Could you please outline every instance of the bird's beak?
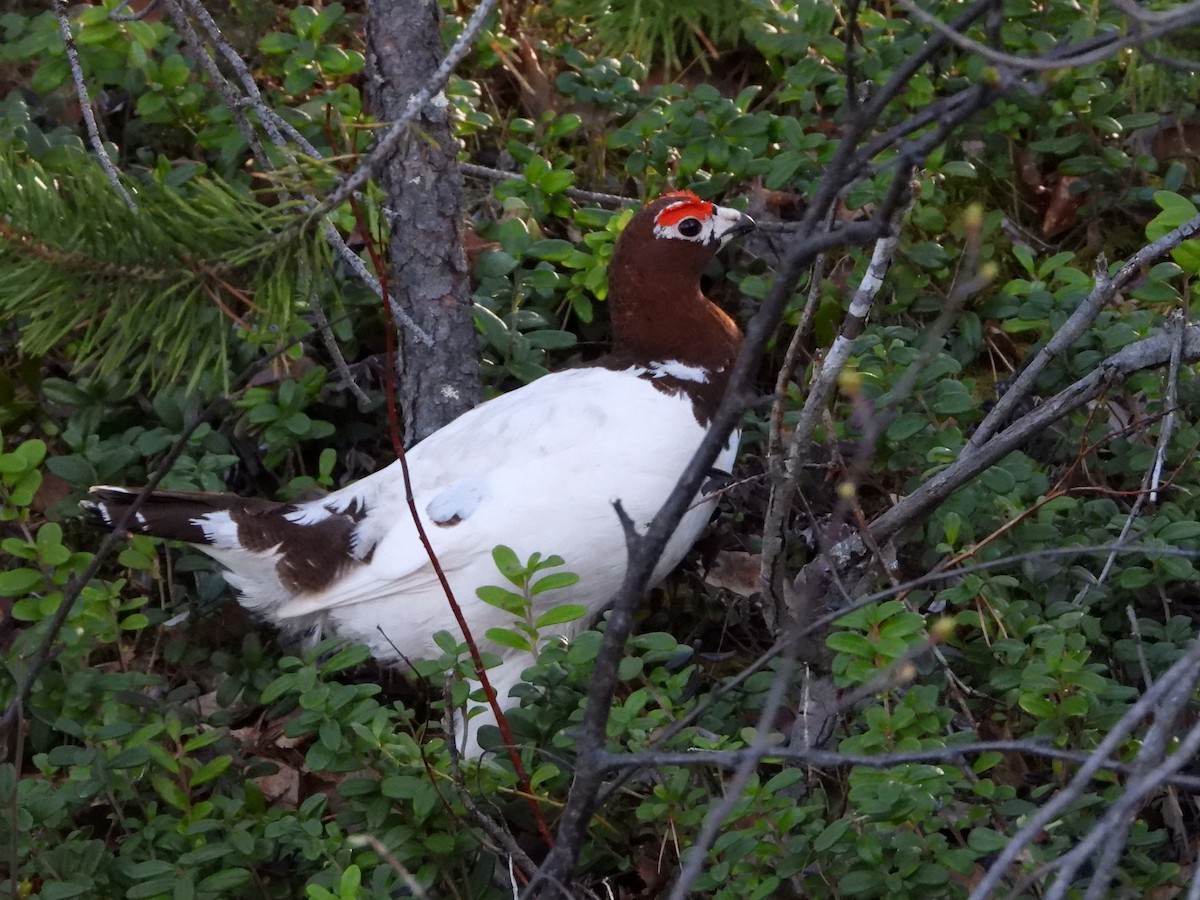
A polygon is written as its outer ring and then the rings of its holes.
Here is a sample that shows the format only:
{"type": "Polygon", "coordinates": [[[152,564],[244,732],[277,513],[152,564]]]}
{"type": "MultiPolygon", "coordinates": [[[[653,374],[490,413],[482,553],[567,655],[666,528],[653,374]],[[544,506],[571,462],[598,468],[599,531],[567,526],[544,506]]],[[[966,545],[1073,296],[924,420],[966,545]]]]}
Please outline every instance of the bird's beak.
{"type": "Polygon", "coordinates": [[[739,237],[757,230],[757,223],[749,216],[744,213],[739,213],[739,217],[737,221],[727,233],[731,237],[739,237]]]}
{"type": "Polygon", "coordinates": [[[730,208],[718,207],[716,213],[721,226],[717,232],[718,238],[722,247],[734,238],[742,236],[756,230],[757,226],[754,220],[744,213],[730,208]]]}

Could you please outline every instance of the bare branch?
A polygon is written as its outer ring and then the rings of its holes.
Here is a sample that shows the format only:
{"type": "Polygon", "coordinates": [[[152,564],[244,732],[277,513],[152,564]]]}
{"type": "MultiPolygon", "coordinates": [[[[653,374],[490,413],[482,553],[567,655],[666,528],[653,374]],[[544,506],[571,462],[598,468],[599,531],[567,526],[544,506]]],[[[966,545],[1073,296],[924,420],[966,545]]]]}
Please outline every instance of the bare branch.
{"type": "Polygon", "coordinates": [[[802,467],[808,456],[817,424],[833,393],[856,340],[862,332],[873,303],[880,289],[898,243],[900,222],[907,204],[897,207],[896,214],[888,224],[887,231],[877,242],[859,287],[852,300],[839,333],[811,384],[788,445],[780,479],[773,482],[763,528],[763,545],[759,578],[761,588],[770,599],[766,604],[775,610],[776,621],[782,617],[781,602],[776,596],[777,566],[784,543],[784,522],[792,503],[802,467]]]}
{"type": "Polygon", "coordinates": [[[1013,410],[1031,394],[1037,378],[1050,362],[1064,353],[1088,328],[1105,305],[1143,273],[1147,267],[1165,256],[1186,240],[1200,234],[1200,215],[1135,252],[1114,276],[1108,276],[1103,255],[1097,259],[1094,288],[1040,352],[1027,364],[969,439],[968,447],[977,448],[989,440],[1010,417],[1013,410]]]}
{"type": "Polygon", "coordinates": [[[362,408],[366,408],[370,403],[370,399],[362,388],[355,381],[335,336],[322,306],[315,295],[310,294],[308,302],[323,342],[334,363],[336,369],[341,376],[346,387],[355,397],[362,408]]]}
{"type": "Polygon", "coordinates": [[[66,0],[54,0],[53,7],[59,26],[82,115],[89,135],[89,141],[110,183],[129,209],[137,210],[136,203],[121,181],[119,173],[108,154],[101,137],[73,35],[66,0]]]}
{"type": "MultiPolygon", "coordinates": [[[[299,160],[288,144],[289,139],[313,159],[321,159],[321,153],[270,106],[262,95],[246,63],[224,37],[218,25],[199,0],[161,0],[199,66],[203,67],[220,94],[256,160],[266,170],[271,166],[253,125],[245,113],[246,107],[254,110],[272,142],[293,165],[299,160]],[[240,95],[206,51],[181,6],[181,1],[206,30],[213,45],[237,73],[244,95],[240,95]]],[[[337,255],[366,286],[382,299],[383,293],[379,279],[367,269],[362,259],[350,247],[337,229],[326,216],[321,222],[322,235],[337,255]]],[[[388,300],[396,326],[404,328],[429,347],[433,339],[422,329],[395,302],[388,300]]],[[[330,352],[340,376],[362,404],[364,400],[339,350],[330,352]]],[[[327,318],[316,297],[309,296],[318,323],[327,318]]],[[[315,195],[305,191],[300,196],[306,209],[312,209],[318,202],[315,195]]]]}
{"type": "Polygon", "coordinates": [[[831,232],[820,232],[820,224],[843,187],[852,181],[860,170],[852,144],[866,131],[866,119],[849,127],[826,177],[822,181],[799,227],[798,238],[759,309],[746,328],[744,343],[732,370],[725,395],[710,423],[709,429],[674,490],[630,553],[624,583],[614,602],[590,683],[581,734],[575,781],[560,821],[559,838],[527,892],[533,892],[544,880],[566,881],[575,864],[603,781],[602,748],[621,652],[632,629],[635,611],[662,550],[701,485],[706,473],[748,405],[747,388],[757,367],[757,358],[774,332],[799,278],[821,251],[844,243],[872,241],[885,233],[907,194],[907,173],[965,119],[989,103],[1001,88],[985,85],[973,93],[973,102],[945,117],[929,133],[911,142],[900,153],[901,162],[874,221],[851,224],[831,232]]]}
{"type": "MultiPolygon", "coordinates": [[[[984,900],[991,895],[1022,851],[1051,822],[1082,794],[1096,773],[1104,767],[1104,760],[1112,755],[1143,718],[1153,713],[1160,701],[1180,684],[1193,686],[1200,675],[1200,641],[1194,641],[1182,657],[1140,697],[1111,729],[1088,760],[1065,787],[1028,819],[999,854],[970,895],[969,900],[984,900]]],[[[1132,793],[1129,789],[1112,809],[1117,809],[1132,793]]],[[[1194,730],[1192,735],[1200,735],[1200,730],[1194,730]]]]}
{"type": "Polygon", "coordinates": [[[323,216],[335,209],[369,181],[395,151],[413,119],[442,89],[455,68],[468,52],[476,36],[494,7],[497,0],[481,0],[480,4],[426,86],[412,96],[403,113],[389,128],[357,170],[338,184],[325,199],[311,211],[311,216],[323,216]]]}
{"type": "MultiPolygon", "coordinates": [[[[1108,358],[1094,370],[995,436],[982,446],[964,448],[959,458],[871,523],[871,534],[879,543],[887,540],[901,529],[916,522],[964,484],[1014,450],[1018,449],[1045,428],[1099,396],[1103,391],[1139,371],[1168,363],[1174,344],[1174,335],[1161,332],[1129,345],[1108,358]]],[[[1189,363],[1200,361],[1200,326],[1190,325],[1184,329],[1182,358],[1189,363]]]]}
{"type": "MultiPolygon", "coordinates": [[[[776,747],[765,753],[746,748],[736,750],[650,751],[634,754],[608,754],[606,763],[614,772],[636,768],[693,767],[711,766],[720,769],[731,769],[750,755],[763,764],[781,764],[800,765],[821,769],[856,767],[879,769],[916,764],[969,766],[968,757],[992,753],[1015,754],[1082,765],[1096,761],[1097,753],[1067,750],[1037,740],[1015,740],[1011,741],[981,741],[950,745],[940,748],[906,752],[900,751],[871,754],[858,754],[807,747],[776,747]]],[[[1115,758],[1101,759],[1097,770],[1131,775],[1139,772],[1135,765],[1115,758]]],[[[1188,790],[1200,789],[1200,777],[1189,775],[1173,775],[1168,782],[1188,790]]]]}
{"type": "Polygon", "coordinates": [[[1184,332],[1184,318],[1181,310],[1176,310],[1172,313],[1168,327],[1178,336],[1173,346],[1167,377],[1165,404],[1165,413],[1156,450],[1149,486],[1150,490],[1149,498],[1150,502],[1157,502],[1162,475],[1171,439],[1174,434],[1178,419],[1178,385],[1182,351],[1182,340],[1184,332]]]}
{"type": "Polygon", "coordinates": [[[1096,49],[1065,48],[1054,58],[1045,57],[1038,59],[1014,56],[1000,52],[967,37],[958,30],[921,9],[913,0],[896,0],[897,4],[916,19],[932,28],[957,46],[981,57],[996,65],[1020,71],[1052,71],[1083,66],[1109,59],[1123,49],[1144,44],[1181,28],[1189,27],[1200,21],[1200,0],[1196,0],[1170,13],[1169,17],[1142,30],[1136,30],[1123,37],[1115,34],[1101,36],[1102,42],[1096,49]]]}
{"type": "Polygon", "coordinates": [[[1193,697],[1195,681],[1180,680],[1156,708],[1153,720],[1142,739],[1133,766],[1136,780],[1127,786],[1122,797],[1093,829],[1086,839],[1062,858],[1059,875],[1050,893],[1066,890],[1079,866],[1095,851],[1098,840],[1103,838],[1103,846],[1098,849],[1096,863],[1085,900],[1100,900],[1107,895],[1108,887],[1126,846],[1138,803],[1123,802],[1132,794],[1142,797],[1160,785],[1153,777],[1166,756],[1169,744],[1174,739],[1180,719],[1193,697]]]}

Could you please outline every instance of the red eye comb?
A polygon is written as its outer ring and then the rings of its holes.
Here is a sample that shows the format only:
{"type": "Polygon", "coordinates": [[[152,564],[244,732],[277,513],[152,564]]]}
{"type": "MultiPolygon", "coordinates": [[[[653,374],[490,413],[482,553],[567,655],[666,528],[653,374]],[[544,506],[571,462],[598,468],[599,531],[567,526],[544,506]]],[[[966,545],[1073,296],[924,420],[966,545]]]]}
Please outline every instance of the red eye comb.
{"type": "Polygon", "coordinates": [[[675,191],[663,195],[663,197],[678,200],[659,213],[656,219],[656,224],[663,226],[672,226],[688,217],[695,217],[701,219],[706,219],[712,215],[714,207],[712,203],[703,200],[691,191],[675,191]]]}

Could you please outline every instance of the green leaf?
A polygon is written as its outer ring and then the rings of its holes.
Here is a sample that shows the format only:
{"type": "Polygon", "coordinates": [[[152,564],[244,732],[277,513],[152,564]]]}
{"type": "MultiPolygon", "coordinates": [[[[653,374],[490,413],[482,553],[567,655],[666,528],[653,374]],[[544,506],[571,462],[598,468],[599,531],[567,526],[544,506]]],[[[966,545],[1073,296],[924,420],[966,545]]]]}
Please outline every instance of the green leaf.
{"type": "Polygon", "coordinates": [[[1117,577],[1117,582],[1123,589],[1139,589],[1147,586],[1154,582],[1155,578],[1154,573],[1146,567],[1135,565],[1123,569],[1117,577]]]}
{"type": "Polygon", "coordinates": [[[528,603],[527,599],[506,589],[496,586],[484,586],[476,590],[477,596],[484,602],[514,615],[521,615],[528,603]]]}
{"type": "Polygon", "coordinates": [[[554,262],[560,262],[576,251],[575,246],[569,241],[558,239],[544,239],[530,243],[525,250],[526,257],[554,262]]]}
{"type": "Polygon", "coordinates": [[[94,24],[88,25],[80,29],[76,37],[77,45],[86,46],[101,44],[121,36],[121,28],[115,21],[103,20],[94,24]]]}
{"type": "Polygon", "coordinates": [[[239,868],[229,868],[215,873],[201,880],[197,885],[197,890],[209,892],[214,895],[229,895],[231,891],[250,883],[251,875],[248,870],[239,868]]]}
{"type": "Polygon", "coordinates": [[[128,900],[145,900],[145,898],[156,898],[171,895],[179,877],[172,873],[171,875],[140,881],[129,888],[123,896],[128,900]]]}
{"type": "Polygon", "coordinates": [[[45,881],[38,892],[39,900],[67,900],[71,898],[83,896],[94,896],[96,885],[88,880],[82,883],[74,881],[70,882],[58,881],[45,881]]]}
{"type": "Polygon", "coordinates": [[[297,34],[305,39],[311,37],[311,31],[318,15],[317,10],[310,6],[300,6],[289,12],[289,18],[297,34]]]}
{"type": "Polygon", "coordinates": [[[577,131],[584,124],[582,119],[577,113],[565,113],[555,117],[547,130],[547,135],[554,139],[561,139],[577,131]]]}
{"type": "Polygon", "coordinates": [[[1035,265],[1031,248],[1027,244],[1018,243],[1013,245],[1013,254],[1026,272],[1032,275],[1035,273],[1035,265]]]}
{"type": "Polygon", "coordinates": [[[214,758],[205,763],[191,775],[190,783],[193,788],[206,783],[225,773],[232,766],[232,758],[226,754],[214,758]]]}
{"type": "Polygon", "coordinates": [[[475,260],[475,277],[482,278],[502,278],[520,265],[515,258],[501,250],[493,250],[478,254],[480,258],[475,260]]]}
{"type": "Polygon", "coordinates": [[[142,630],[150,626],[150,620],[145,614],[137,613],[126,616],[122,619],[120,625],[121,630],[129,632],[142,630]]]}
{"type": "Polygon", "coordinates": [[[298,683],[298,673],[291,672],[280,676],[268,685],[262,692],[260,699],[263,704],[271,704],[284,695],[295,690],[298,683]]]}
{"type": "Polygon", "coordinates": [[[548,174],[539,181],[537,186],[547,194],[552,195],[559,194],[571,187],[575,180],[574,173],[568,170],[556,169],[548,174]]]}
{"type": "Polygon", "coordinates": [[[993,829],[985,827],[976,827],[969,832],[968,839],[968,846],[980,853],[987,854],[999,852],[1010,843],[1009,837],[993,829]]]}
{"type": "Polygon", "coordinates": [[[485,633],[485,637],[497,644],[522,651],[532,652],[533,648],[528,639],[512,630],[500,628],[490,628],[485,633]]]}
{"type": "Polygon", "coordinates": [[[638,677],[643,673],[645,666],[645,661],[640,657],[623,657],[619,664],[618,677],[623,681],[628,681],[638,677]]]}
{"type": "Polygon", "coordinates": [[[852,821],[846,817],[834,821],[826,826],[813,841],[813,850],[818,853],[824,853],[833,848],[850,829],[852,825],[852,821]]]}
{"type": "Polygon", "coordinates": [[[190,77],[190,69],[182,56],[172,54],[164,59],[159,71],[159,81],[166,90],[175,90],[186,84],[190,77]]]}
{"type": "Polygon", "coordinates": [[[886,434],[889,441],[898,444],[910,438],[927,427],[929,422],[926,416],[918,413],[906,413],[897,417],[888,428],[886,434]]]}
{"type": "Polygon", "coordinates": [[[995,494],[1006,495],[1013,491],[1016,486],[1016,480],[1010,472],[1003,468],[995,466],[984,471],[980,476],[981,483],[995,494]]]}
{"type": "Polygon", "coordinates": [[[142,20],[132,20],[123,23],[126,32],[142,50],[150,50],[158,45],[158,37],[153,27],[142,20]]]}
{"type": "Polygon", "coordinates": [[[340,725],[335,719],[326,719],[320,723],[318,734],[320,742],[331,751],[336,751],[342,748],[343,739],[340,725]]]}
{"type": "Polygon", "coordinates": [[[704,163],[707,157],[708,146],[706,142],[694,141],[685,146],[680,156],[679,168],[682,173],[689,174],[695,173],[704,163]]]}
{"type": "Polygon", "coordinates": [[[45,582],[45,575],[40,571],[35,569],[23,567],[0,572],[0,596],[14,597],[28,593],[34,588],[42,586],[45,582]]]}
{"type": "Polygon", "coordinates": [[[284,55],[289,53],[298,45],[298,40],[294,35],[280,32],[273,32],[263,37],[258,44],[260,50],[264,53],[270,55],[284,55]]]}
{"type": "Polygon", "coordinates": [[[1161,540],[1170,543],[1175,543],[1185,540],[1200,537],[1200,522],[1188,520],[1182,520],[1167,524],[1154,535],[1161,540]]]}
{"type": "Polygon", "coordinates": [[[551,172],[552,168],[550,164],[544,158],[534,155],[524,168],[524,178],[531,184],[536,185],[551,172]]]}
{"type": "Polygon", "coordinates": [[[577,339],[575,334],[567,331],[550,329],[525,332],[524,336],[534,348],[549,350],[556,350],[567,349],[576,345],[577,339]]]}
{"type": "Polygon", "coordinates": [[[370,659],[370,653],[367,647],[360,644],[352,644],[340,650],[323,663],[321,667],[321,675],[328,675],[360,665],[370,659]]]}
{"type": "Polygon", "coordinates": [[[344,14],[345,10],[344,5],[335,2],[324,6],[311,22],[309,37],[315,40],[323,37],[344,14]]]}
{"type": "Polygon", "coordinates": [[[864,636],[854,632],[834,632],[827,637],[826,642],[827,646],[834,651],[860,657],[873,657],[876,652],[875,646],[864,636]]]}
{"type": "Polygon", "coordinates": [[[537,595],[549,591],[571,586],[579,582],[579,576],[571,572],[560,572],[545,576],[534,582],[530,589],[531,595],[537,595]]]}
{"type": "Polygon", "coordinates": [[[456,655],[459,651],[459,642],[457,638],[449,632],[444,630],[438,630],[433,635],[433,639],[436,645],[446,654],[452,656],[456,655]]]}
{"type": "Polygon", "coordinates": [[[1021,695],[1018,702],[1021,708],[1038,718],[1045,719],[1053,719],[1057,717],[1057,707],[1045,697],[1039,694],[1026,693],[1021,695]]]}
{"type": "Polygon", "coordinates": [[[45,59],[39,63],[30,81],[31,90],[40,95],[49,95],[59,89],[67,80],[70,74],[69,64],[65,58],[56,56],[45,59]]]}
{"type": "Polygon", "coordinates": [[[534,627],[538,629],[550,626],[579,620],[588,614],[588,608],[578,604],[560,604],[544,613],[535,620],[534,627]]]}
{"type": "Polygon", "coordinates": [[[949,511],[943,518],[943,526],[946,542],[953,547],[957,544],[962,522],[961,516],[957,513],[953,511],[949,511]]]}
{"type": "Polygon", "coordinates": [[[978,177],[978,172],[976,168],[972,163],[965,161],[951,161],[943,163],[940,167],[938,171],[947,176],[973,179],[978,177]]]}
{"type": "Polygon", "coordinates": [[[497,568],[506,579],[518,586],[524,586],[526,574],[526,569],[512,549],[505,545],[497,545],[492,552],[493,559],[497,568]]]}
{"type": "Polygon", "coordinates": [[[188,812],[190,805],[188,797],[174,781],[160,774],[151,775],[151,782],[155,790],[164,801],[181,812],[188,812]]]}
{"type": "Polygon", "coordinates": [[[149,119],[157,116],[167,108],[167,100],[160,92],[149,92],[140,95],[137,100],[136,105],[137,112],[142,116],[149,119]]]}
{"type": "Polygon", "coordinates": [[[957,415],[978,408],[977,402],[964,385],[960,381],[943,380],[936,385],[930,405],[935,412],[941,415],[957,415]]]}

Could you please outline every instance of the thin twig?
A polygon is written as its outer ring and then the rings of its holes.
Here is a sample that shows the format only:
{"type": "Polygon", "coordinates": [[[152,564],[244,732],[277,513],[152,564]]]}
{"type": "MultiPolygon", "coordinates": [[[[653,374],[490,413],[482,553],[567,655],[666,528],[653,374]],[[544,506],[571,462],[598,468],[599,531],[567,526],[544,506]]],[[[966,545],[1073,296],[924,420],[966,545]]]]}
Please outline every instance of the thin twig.
{"type": "Polygon", "coordinates": [[[1167,376],[1166,395],[1164,402],[1165,410],[1150,480],[1150,502],[1155,503],[1158,499],[1158,492],[1162,483],[1161,478],[1172,438],[1178,421],[1178,386],[1185,321],[1181,310],[1174,310],[1169,321],[1169,328],[1175,332],[1177,339],[1173,347],[1167,376]]]}
{"type": "MultiPolygon", "coordinates": [[[[1113,755],[1141,720],[1152,713],[1165,695],[1179,683],[1194,684],[1200,669],[1200,640],[1195,640],[1180,659],[1176,661],[1164,675],[1142,695],[1110,729],[1096,749],[1092,758],[1082,766],[1070,782],[1028,819],[1003,848],[971,893],[969,900],[983,900],[990,897],[1024,849],[1058,816],[1081,796],[1097,772],[1104,768],[1104,761],[1113,755]]],[[[1127,792],[1121,800],[1130,796],[1127,792]]],[[[1200,734],[1200,728],[1193,733],[1200,734]]]]}
{"type": "Polygon", "coordinates": [[[777,566],[782,554],[784,524],[804,463],[808,457],[818,422],[833,393],[856,340],[862,332],[875,299],[881,287],[899,241],[899,224],[907,204],[900,204],[887,224],[884,235],[878,239],[862,280],[851,302],[840,330],[813,380],[791,436],[782,467],[782,477],[771,485],[770,498],[764,520],[759,583],[767,598],[764,605],[773,608],[775,621],[782,621],[786,613],[776,589],[779,580],[777,566]]]}
{"type": "Polygon", "coordinates": [[[121,181],[119,173],[108,154],[101,137],[73,35],[66,0],[54,0],[53,7],[59,26],[80,107],[80,112],[84,119],[90,142],[110,183],[129,209],[134,212],[137,208],[136,203],[121,181]]]}
{"type": "MultiPolygon", "coordinates": [[[[272,142],[292,165],[299,160],[287,141],[292,141],[313,160],[320,160],[323,156],[308,140],[267,103],[245,62],[225,38],[219,27],[200,0],[163,0],[170,15],[197,59],[217,87],[260,166],[265,170],[270,168],[270,163],[245,112],[246,107],[254,110],[272,142]],[[240,97],[204,49],[180,6],[182,1],[205,29],[213,46],[230,64],[238,76],[245,98],[240,97]]],[[[360,257],[352,250],[327,216],[321,222],[322,235],[337,255],[364,285],[379,297],[383,296],[380,280],[368,270],[360,257]]],[[[395,323],[427,346],[432,346],[432,338],[393,301],[389,303],[395,323]]],[[[331,355],[341,377],[348,384],[354,384],[350,370],[339,365],[340,352],[331,355]]],[[[309,192],[300,192],[304,209],[310,210],[317,205],[316,196],[309,192]]],[[[327,318],[322,309],[313,311],[316,318],[327,318]]],[[[310,300],[315,304],[320,301],[313,295],[310,300]]]]}
{"type": "MultiPolygon", "coordinates": [[[[1076,849],[1062,857],[1060,870],[1051,894],[1061,887],[1065,891],[1079,867],[1092,853],[1089,847],[1095,845],[1092,835],[1103,836],[1103,844],[1094,854],[1096,861],[1085,900],[1102,900],[1107,895],[1109,884],[1125,850],[1136,809],[1132,804],[1123,804],[1122,812],[1106,817],[1094,825],[1090,834],[1076,849]]],[[[1182,678],[1156,708],[1153,720],[1141,740],[1133,765],[1135,777],[1139,780],[1154,772],[1166,757],[1169,744],[1175,738],[1177,725],[1186,708],[1192,701],[1196,675],[1200,676],[1199,667],[1190,683],[1182,678]]],[[[1131,785],[1126,784],[1126,797],[1131,785]]]]}
{"type": "Polygon", "coordinates": [[[496,0],[482,0],[472,16],[426,85],[411,96],[401,116],[389,126],[388,130],[355,172],[339,182],[326,198],[311,211],[311,216],[323,216],[334,210],[368,182],[394,153],[412,121],[441,90],[458,64],[468,53],[476,36],[496,4],[496,0]]]}
{"type": "Polygon", "coordinates": [[[355,381],[335,336],[322,306],[316,296],[310,293],[308,303],[323,342],[333,361],[336,369],[341,376],[345,386],[357,399],[361,409],[368,408],[370,399],[364,390],[355,381]]]}
{"type": "Polygon", "coordinates": [[[420,900],[427,900],[428,894],[425,888],[402,863],[395,853],[373,834],[365,833],[351,834],[345,840],[350,846],[361,845],[367,845],[378,854],[401,878],[412,895],[420,900]]]}
{"type": "MultiPolygon", "coordinates": [[[[1111,386],[1142,370],[1166,364],[1170,357],[1176,336],[1159,331],[1150,337],[1126,346],[1103,361],[1094,370],[1015,422],[978,448],[964,448],[957,459],[872,522],[871,531],[877,542],[887,540],[901,529],[912,525],[964,484],[1055,422],[1094,399],[1111,386]]],[[[1182,358],[1187,362],[1200,361],[1200,326],[1189,325],[1184,330],[1182,358]]]]}
{"type": "Polygon", "coordinates": [[[989,440],[1005,423],[1015,408],[1031,394],[1037,378],[1050,362],[1062,355],[1088,328],[1102,309],[1144,272],[1149,266],[1177,248],[1186,240],[1200,234],[1200,214],[1137,251],[1124,263],[1115,275],[1108,276],[1106,259],[1101,255],[1097,258],[1094,273],[1095,284],[1092,290],[1036,356],[1028,363],[969,439],[968,447],[977,447],[989,440]]]}
{"type": "MultiPolygon", "coordinates": [[[[745,748],[734,750],[649,751],[633,754],[608,754],[605,762],[611,770],[624,772],[636,768],[655,768],[675,767],[688,768],[711,767],[727,771],[751,755],[764,765],[773,764],[802,765],[818,769],[837,769],[855,767],[885,769],[906,765],[965,765],[968,757],[994,753],[1014,754],[1080,765],[1097,762],[1096,751],[1089,752],[1066,750],[1038,740],[1010,740],[969,742],[924,750],[883,752],[878,754],[859,754],[801,746],[774,747],[764,754],[745,748]]],[[[1111,757],[1099,759],[1097,771],[1129,775],[1137,774],[1136,765],[1111,757]]],[[[1168,783],[1186,790],[1197,790],[1200,786],[1200,777],[1192,775],[1172,775],[1168,783]]]]}
{"type": "MultiPolygon", "coordinates": [[[[888,230],[888,223],[908,193],[907,173],[968,117],[998,96],[1005,84],[981,86],[973,95],[973,104],[967,104],[901,150],[895,174],[873,220],[822,233],[819,225],[844,186],[855,178],[867,161],[857,158],[855,147],[872,120],[861,117],[847,126],[844,137],[799,226],[797,242],[784,261],[773,285],[746,329],[744,343],[732,369],[724,397],[710,421],[709,428],[675,488],[643,534],[631,540],[624,584],[615,599],[594,667],[581,729],[581,748],[572,789],[561,815],[558,844],[548,855],[527,894],[541,883],[568,880],[578,857],[604,779],[602,752],[620,656],[634,624],[634,613],[664,547],[699,488],[706,473],[749,404],[748,387],[758,366],[758,357],[773,334],[799,278],[821,251],[848,243],[876,240],[888,230]]],[[[903,88],[903,82],[891,81],[865,106],[883,108],[903,88]]]]}
{"type": "MultiPolygon", "coordinates": [[[[24,762],[25,740],[25,729],[18,727],[15,742],[14,757],[12,762],[13,774],[13,783],[9,798],[10,809],[9,828],[9,846],[10,856],[8,873],[10,882],[12,900],[17,900],[21,895],[20,887],[21,881],[19,876],[20,864],[19,857],[18,826],[20,811],[20,785],[24,762]]],[[[16,704],[18,722],[23,718],[23,704],[19,697],[16,704]]]]}
{"type": "Polygon", "coordinates": [[[921,9],[913,0],[896,0],[897,5],[924,24],[932,28],[960,48],[977,55],[998,66],[1027,71],[1054,71],[1085,66],[1111,58],[1123,49],[1144,44],[1181,28],[1189,27],[1200,21],[1200,0],[1196,0],[1171,12],[1170,18],[1124,36],[1111,35],[1097,48],[1073,54],[1061,53],[1057,59],[1020,57],[1000,52],[967,37],[957,30],[921,9]]]}
{"type": "MultiPolygon", "coordinates": [[[[767,449],[769,464],[774,467],[783,453],[782,430],[787,387],[794,375],[800,353],[812,327],[825,278],[827,253],[820,253],[815,260],[809,274],[809,290],[800,320],[795,329],[776,378],[774,399],[770,415],[767,449]]],[[[827,215],[824,227],[828,230],[832,228],[836,209],[831,209],[827,215]]]]}

